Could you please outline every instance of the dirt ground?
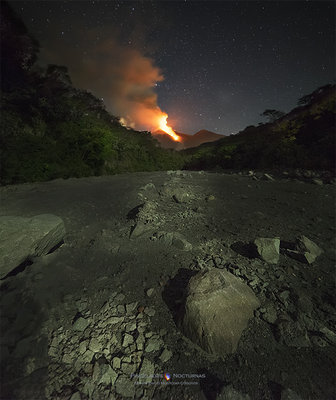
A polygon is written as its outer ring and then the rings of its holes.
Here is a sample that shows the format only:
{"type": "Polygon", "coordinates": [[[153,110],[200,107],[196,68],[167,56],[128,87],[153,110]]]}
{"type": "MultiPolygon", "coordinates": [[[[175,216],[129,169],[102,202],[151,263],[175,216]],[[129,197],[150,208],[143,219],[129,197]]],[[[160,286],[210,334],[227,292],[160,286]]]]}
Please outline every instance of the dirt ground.
{"type": "Polygon", "coordinates": [[[62,180],[2,187],[0,215],[33,216],[40,214],[55,214],[63,219],[66,229],[64,243],[50,254],[27,263],[1,281],[1,323],[2,399],[121,399],[125,398],[154,399],[297,399],[326,400],[335,398],[336,323],[335,312],[335,184],[317,184],[282,178],[271,180],[253,175],[178,171],[174,172],[135,173],[112,176],[62,180]],[[237,351],[223,359],[208,355],[184,337],[175,323],[188,279],[205,267],[225,268],[243,280],[253,289],[261,304],[240,339],[237,351]],[[251,253],[249,243],[259,237],[273,238],[280,237],[282,244],[294,242],[299,235],[306,235],[324,251],[312,264],[301,263],[281,251],[279,264],[268,264],[251,253]],[[158,375],[166,373],[176,374],[168,383],[137,385],[130,374],[145,370],[144,357],[158,375]],[[136,328],[128,330],[135,341],[142,331],[147,341],[151,340],[155,349],[147,352],[128,350],[122,343],[124,332],[136,320],[136,328]],[[177,246],[166,240],[168,233],[179,234],[185,239],[177,246]],[[80,316],[89,323],[85,330],[74,330],[74,323],[80,316]],[[112,324],[110,315],[119,315],[120,321],[112,324]],[[114,358],[120,359],[123,363],[119,368],[114,358]],[[196,379],[182,374],[198,374],[196,379]],[[160,354],[166,348],[167,360],[160,354]],[[97,338],[96,350],[91,338],[97,338]]]}

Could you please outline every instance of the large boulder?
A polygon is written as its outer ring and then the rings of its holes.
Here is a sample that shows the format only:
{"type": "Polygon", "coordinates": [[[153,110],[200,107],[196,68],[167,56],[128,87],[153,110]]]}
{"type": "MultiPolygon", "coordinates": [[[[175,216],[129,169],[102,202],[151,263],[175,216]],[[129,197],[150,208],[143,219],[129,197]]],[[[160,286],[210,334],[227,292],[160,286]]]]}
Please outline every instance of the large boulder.
{"type": "Polygon", "coordinates": [[[253,292],[244,282],[227,271],[214,268],[208,268],[198,273],[190,279],[187,289],[184,314],[180,322],[182,333],[208,353],[219,356],[224,356],[235,351],[243,331],[247,326],[249,320],[253,315],[254,310],[261,305],[253,292]]]}
{"type": "Polygon", "coordinates": [[[23,262],[32,258],[46,254],[63,240],[65,233],[65,227],[62,219],[52,214],[44,214],[29,218],[14,216],[4,216],[0,217],[0,280],[23,262]]]}

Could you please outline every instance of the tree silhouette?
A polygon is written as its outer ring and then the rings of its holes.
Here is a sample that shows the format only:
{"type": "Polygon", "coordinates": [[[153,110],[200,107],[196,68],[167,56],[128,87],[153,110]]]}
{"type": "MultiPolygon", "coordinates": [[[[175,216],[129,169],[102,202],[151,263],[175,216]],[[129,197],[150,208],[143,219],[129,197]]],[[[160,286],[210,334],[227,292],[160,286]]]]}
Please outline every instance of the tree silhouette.
{"type": "Polygon", "coordinates": [[[268,118],[269,122],[273,122],[285,115],[285,113],[284,112],[273,109],[267,109],[261,114],[260,115],[264,117],[268,118]]]}

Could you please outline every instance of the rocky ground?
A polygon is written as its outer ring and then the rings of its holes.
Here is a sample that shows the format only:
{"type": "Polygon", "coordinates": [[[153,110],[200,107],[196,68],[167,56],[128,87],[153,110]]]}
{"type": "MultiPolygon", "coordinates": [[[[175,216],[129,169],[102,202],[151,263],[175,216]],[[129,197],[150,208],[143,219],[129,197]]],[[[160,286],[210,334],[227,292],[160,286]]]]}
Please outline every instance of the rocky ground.
{"type": "Polygon", "coordinates": [[[335,251],[335,184],[310,176],[306,179],[293,179],[287,174],[275,178],[261,174],[233,174],[176,171],[62,180],[1,188],[1,214],[29,217],[41,214],[53,214],[62,218],[66,229],[64,243],[49,254],[24,263],[1,281],[1,399],[8,399],[147,399],[256,399],[274,400],[335,399],[336,332],[334,279],[335,251]],[[207,267],[227,270],[250,286],[260,303],[238,343],[236,352],[221,358],[209,355],[186,338],[175,324],[189,278],[207,267]],[[301,234],[314,242],[324,251],[310,264],[291,257],[288,250],[301,234]],[[260,238],[280,238],[280,259],[273,264],[255,256],[250,243],[260,238]],[[169,382],[164,377],[165,372],[171,375],[169,382]]]}

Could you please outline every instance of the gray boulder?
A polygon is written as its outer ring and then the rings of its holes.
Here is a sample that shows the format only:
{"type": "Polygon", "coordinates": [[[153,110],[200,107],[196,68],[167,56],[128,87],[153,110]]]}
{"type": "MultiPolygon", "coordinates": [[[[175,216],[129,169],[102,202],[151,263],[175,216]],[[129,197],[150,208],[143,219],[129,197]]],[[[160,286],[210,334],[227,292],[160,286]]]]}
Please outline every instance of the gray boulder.
{"type": "Polygon", "coordinates": [[[0,279],[1,279],[23,262],[38,256],[46,255],[49,251],[63,240],[65,233],[65,228],[63,220],[57,216],[50,214],[44,214],[29,218],[14,216],[6,216],[0,217],[0,279]]]}
{"type": "Polygon", "coordinates": [[[257,238],[254,242],[257,252],[261,259],[262,259],[268,263],[274,264],[278,263],[279,259],[280,239],[281,238],[257,238]]]}
{"type": "Polygon", "coordinates": [[[182,321],[180,321],[181,329],[186,336],[208,353],[220,356],[235,352],[242,333],[247,326],[249,320],[253,315],[254,310],[260,305],[258,300],[251,289],[241,280],[225,270],[220,270],[216,268],[208,268],[193,276],[189,282],[186,295],[185,312],[182,321]]]}

